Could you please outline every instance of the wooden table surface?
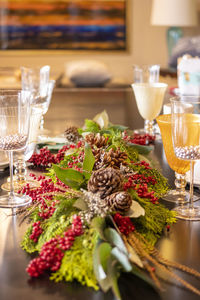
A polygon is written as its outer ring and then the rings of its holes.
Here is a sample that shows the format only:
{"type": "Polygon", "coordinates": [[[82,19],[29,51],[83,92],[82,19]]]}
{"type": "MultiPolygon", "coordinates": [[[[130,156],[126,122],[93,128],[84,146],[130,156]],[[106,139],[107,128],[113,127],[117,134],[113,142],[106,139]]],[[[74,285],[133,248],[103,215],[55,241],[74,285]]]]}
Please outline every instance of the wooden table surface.
{"type": "MultiPolygon", "coordinates": [[[[10,210],[0,210],[0,300],[21,300],[25,299],[34,300],[76,300],[80,299],[89,300],[110,300],[115,299],[111,292],[105,294],[100,291],[96,292],[91,289],[82,286],[75,282],[69,283],[64,282],[56,284],[50,281],[46,275],[38,279],[30,279],[25,270],[25,269],[31,257],[20,248],[20,242],[28,224],[18,225],[18,217],[7,216],[10,214],[10,210]]],[[[90,90],[58,90],[54,92],[51,105],[45,117],[45,127],[51,130],[52,134],[62,133],[69,124],[81,126],[85,118],[92,118],[95,114],[100,112],[105,109],[108,113],[112,122],[129,126],[133,128],[143,127],[143,121],[139,115],[130,89],[118,90],[100,90],[92,89],[90,90]]],[[[191,222],[178,220],[169,232],[165,231],[157,246],[163,256],[194,268],[200,272],[200,222],[191,222]]],[[[161,292],[157,292],[151,289],[141,281],[129,274],[123,274],[120,279],[120,288],[123,300],[137,300],[142,299],[155,300],[159,299],[166,300],[198,300],[200,297],[179,286],[172,280],[174,284],[166,283],[170,279],[166,277],[163,282],[164,290],[161,292]]],[[[155,158],[159,163],[163,173],[169,179],[169,183],[173,185],[174,176],[166,162],[161,141],[155,143],[153,154],[155,158]]],[[[196,286],[200,288],[200,281],[190,277],[182,272],[182,277],[188,280],[196,286]]],[[[6,180],[8,174],[8,170],[0,173],[0,183],[6,180]]],[[[164,202],[171,209],[171,204],[164,202]]]]}

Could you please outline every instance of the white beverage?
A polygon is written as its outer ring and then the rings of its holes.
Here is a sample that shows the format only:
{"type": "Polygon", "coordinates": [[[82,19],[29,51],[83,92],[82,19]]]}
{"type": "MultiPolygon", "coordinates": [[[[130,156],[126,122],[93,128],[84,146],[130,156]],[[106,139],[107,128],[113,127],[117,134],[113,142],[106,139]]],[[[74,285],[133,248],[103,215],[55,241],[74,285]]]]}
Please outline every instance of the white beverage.
{"type": "Polygon", "coordinates": [[[163,104],[164,96],[165,92],[167,88],[167,84],[163,83],[136,83],[131,85],[134,91],[137,105],[140,115],[146,120],[152,121],[154,119],[158,116],[161,110],[163,104]]]}

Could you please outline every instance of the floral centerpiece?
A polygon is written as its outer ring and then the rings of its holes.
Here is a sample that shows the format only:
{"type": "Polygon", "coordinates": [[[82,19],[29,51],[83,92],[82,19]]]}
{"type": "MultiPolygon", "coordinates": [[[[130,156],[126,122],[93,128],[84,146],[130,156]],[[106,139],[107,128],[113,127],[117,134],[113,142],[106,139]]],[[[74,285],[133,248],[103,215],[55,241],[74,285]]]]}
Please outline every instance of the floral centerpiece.
{"type": "Polygon", "coordinates": [[[161,284],[156,271],[160,269],[196,293],[200,293],[197,289],[176,275],[169,266],[183,270],[199,277],[199,273],[177,263],[168,261],[162,257],[154,246],[165,228],[169,229],[170,225],[176,221],[175,214],[159,203],[159,198],[168,191],[167,180],[152,165],[147,156],[152,147],[140,145],[145,143],[145,137],[136,136],[124,126],[110,124],[106,111],[94,117],[94,120],[86,120],[83,128],[70,127],[65,131],[66,143],[56,154],[46,148],[42,148],[38,154],[34,154],[30,161],[36,165],[48,167],[46,174],[38,176],[30,174],[34,179],[40,182],[40,186],[32,190],[27,184],[20,192],[32,196],[32,206],[22,214],[23,218],[30,217],[31,223],[22,241],[22,248],[29,253],[37,253],[36,257],[32,259],[27,267],[27,272],[33,277],[38,277],[45,272],[49,273],[49,278],[55,282],[76,280],[81,283],[96,290],[100,288],[106,292],[111,288],[118,299],[121,298],[117,282],[121,272],[131,272],[147,282],[160,288],[161,284]]]}

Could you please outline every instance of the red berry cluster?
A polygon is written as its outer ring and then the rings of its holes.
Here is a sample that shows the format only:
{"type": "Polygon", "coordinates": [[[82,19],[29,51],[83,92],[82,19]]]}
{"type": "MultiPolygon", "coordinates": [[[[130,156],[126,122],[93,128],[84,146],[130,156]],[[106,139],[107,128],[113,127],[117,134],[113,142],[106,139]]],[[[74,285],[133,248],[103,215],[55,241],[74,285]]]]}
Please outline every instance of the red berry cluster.
{"type": "Polygon", "coordinates": [[[40,235],[42,234],[43,230],[41,226],[40,227],[41,223],[42,222],[38,221],[32,224],[32,232],[30,236],[28,237],[31,239],[36,243],[37,242],[40,235]]]}
{"type": "Polygon", "coordinates": [[[36,166],[42,166],[47,167],[54,163],[56,163],[56,156],[49,151],[47,147],[40,149],[40,152],[38,153],[33,153],[32,157],[29,160],[29,162],[34,164],[36,166]]]}
{"type": "Polygon", "coordinates": [[[154,136],[147,134],[142,134],[134,133],[133,136],[124,135],[126,136],[124,138],[127,142],[141,145],[146,145],[154,142],[155,140],[155,136],[154,136]]]}
{"type": "Polygon", "coordinates": [[[114,216],[114,220],[118,227],[121,233],[122,233],[127,236],[129,233],[134,231],[135,229],[135,228],[130,218],[128,217],[124,217],[122,216],[118,213],[117,212],[114,216]]]}
{"type": "Polygon", "coordinates": [[[48,167],[53,163],[60,163],[64,158],[65,152],[71,148],[72,149],[77,148],[77,149],[83,146],[83,142],[79,141],[77,144],[77,145],[72,144],[70,145],[65,145],[59,150],[57,154],[52,154],[48,148],[46,147],[40,149],[39,153],[34,153],[30,159],[29,158],[29,162],[33,163],[35,166],[39,166],[48,167]]]}
{"type": "Polygon", "coordinates": [[[137,166],[139,166],[144,167],[142,168],[147,170],[152,168],[150,166],[148,162],[147,164],[147,162],[143,160],[144,161],[141,161],[137,163],[134,164],[137,166]]]}
{"type": "Polygon", "coordinates": [[[133,187],[133,189],[136,185],[137,184],[146,184],[155,185],[157,183],[156,179],[152,176],[146,176],[143,174],[134,174],[130,176],[129,176],[128,180],[129,181],[124,184],[124,190],[126,190],[133,187]]]}
{"type": "MultiPolygon", "coordinates": [[[[54,184],[50,178],[46,179],[46,177],[41,175],[37,177],[33,172],[29,174],[34,180],[41,181],[40,186],[40,187],[33,189],[31,189],[30,185],[26,184],[22,189],[18,191],[18,193],[22,193],[27,195],[31,197],[33,202],[35,203],[37,202],[39,207],[39,211],[38,213],[39,217],[43,219],[47,219],[51,217],[56,209],[55,206],[57,204],[58,200],[51,200],[53,199],[53,195],[51,193],[56,193],[54,192],[64,193],[64,191],[56,186],[54,184]],[[51,194],[50,195],[46,195],[46,193],[50,193],[51,194]],[[43,196],[45,193],[45,201],[43,197],[43,196]]],[[[64,183],[59,180],[58,179],[56,185],[63,187],[68,188],[64,183]]]]}
{"type": "Polygon", "coordinates": [[[83,233],[82,224],[81,220],[79,216],[74,216],[71,228],[70,228],[65,232],[63,237],[58,236],[45,243],[42,248],[38,258],[33,259],[29,264],[26,270],[31,277],[37,277],[42,274],[47,270],[55,271],[59,269],[61,264],[62,259],[64,255],[64,251],[65,251],[71,248],[76,237],[82,234],[83,233]]]}
{"type": "Polygon", "coordinates": [[[136,189],[136,191],[139,197],[142,198],[146,198],[148,199],[154,204],[158,203],[158,199],[159,198],[155,197],[154,191],[149,192],[148,189],[148,188],[147,184],[143,184],[143,185],[140,184],[136,189]]]}
{"type": "Polygon", "coordinates": [[[151,176],[147,176],[146,178],[144,174],[135,174],[130,176],[129,176],[128,180],[124,185],[124,187],[123,187],[125,191],[132,188],[133,189],[135,190],[140,198],[145,198],[150,199],[151,202],[155,204],[156,203],[158,202],[158,198],[154,196],[154,191],[149,192],[148,189],[148,184],[156,185],[156,179],[151,176]]]}

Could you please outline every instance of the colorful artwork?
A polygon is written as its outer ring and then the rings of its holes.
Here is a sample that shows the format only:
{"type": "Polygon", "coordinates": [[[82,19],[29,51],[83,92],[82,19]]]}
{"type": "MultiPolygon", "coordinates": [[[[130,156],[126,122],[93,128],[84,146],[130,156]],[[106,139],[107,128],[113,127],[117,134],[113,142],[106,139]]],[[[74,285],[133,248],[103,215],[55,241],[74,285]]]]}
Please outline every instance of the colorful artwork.
{"type": "Polygon", "coordinates": [[[75,50],[126,50],[126,0],[70,0],[10,0],[6,1],[0,1],[0,50],[27,49],[75,50]]]}

